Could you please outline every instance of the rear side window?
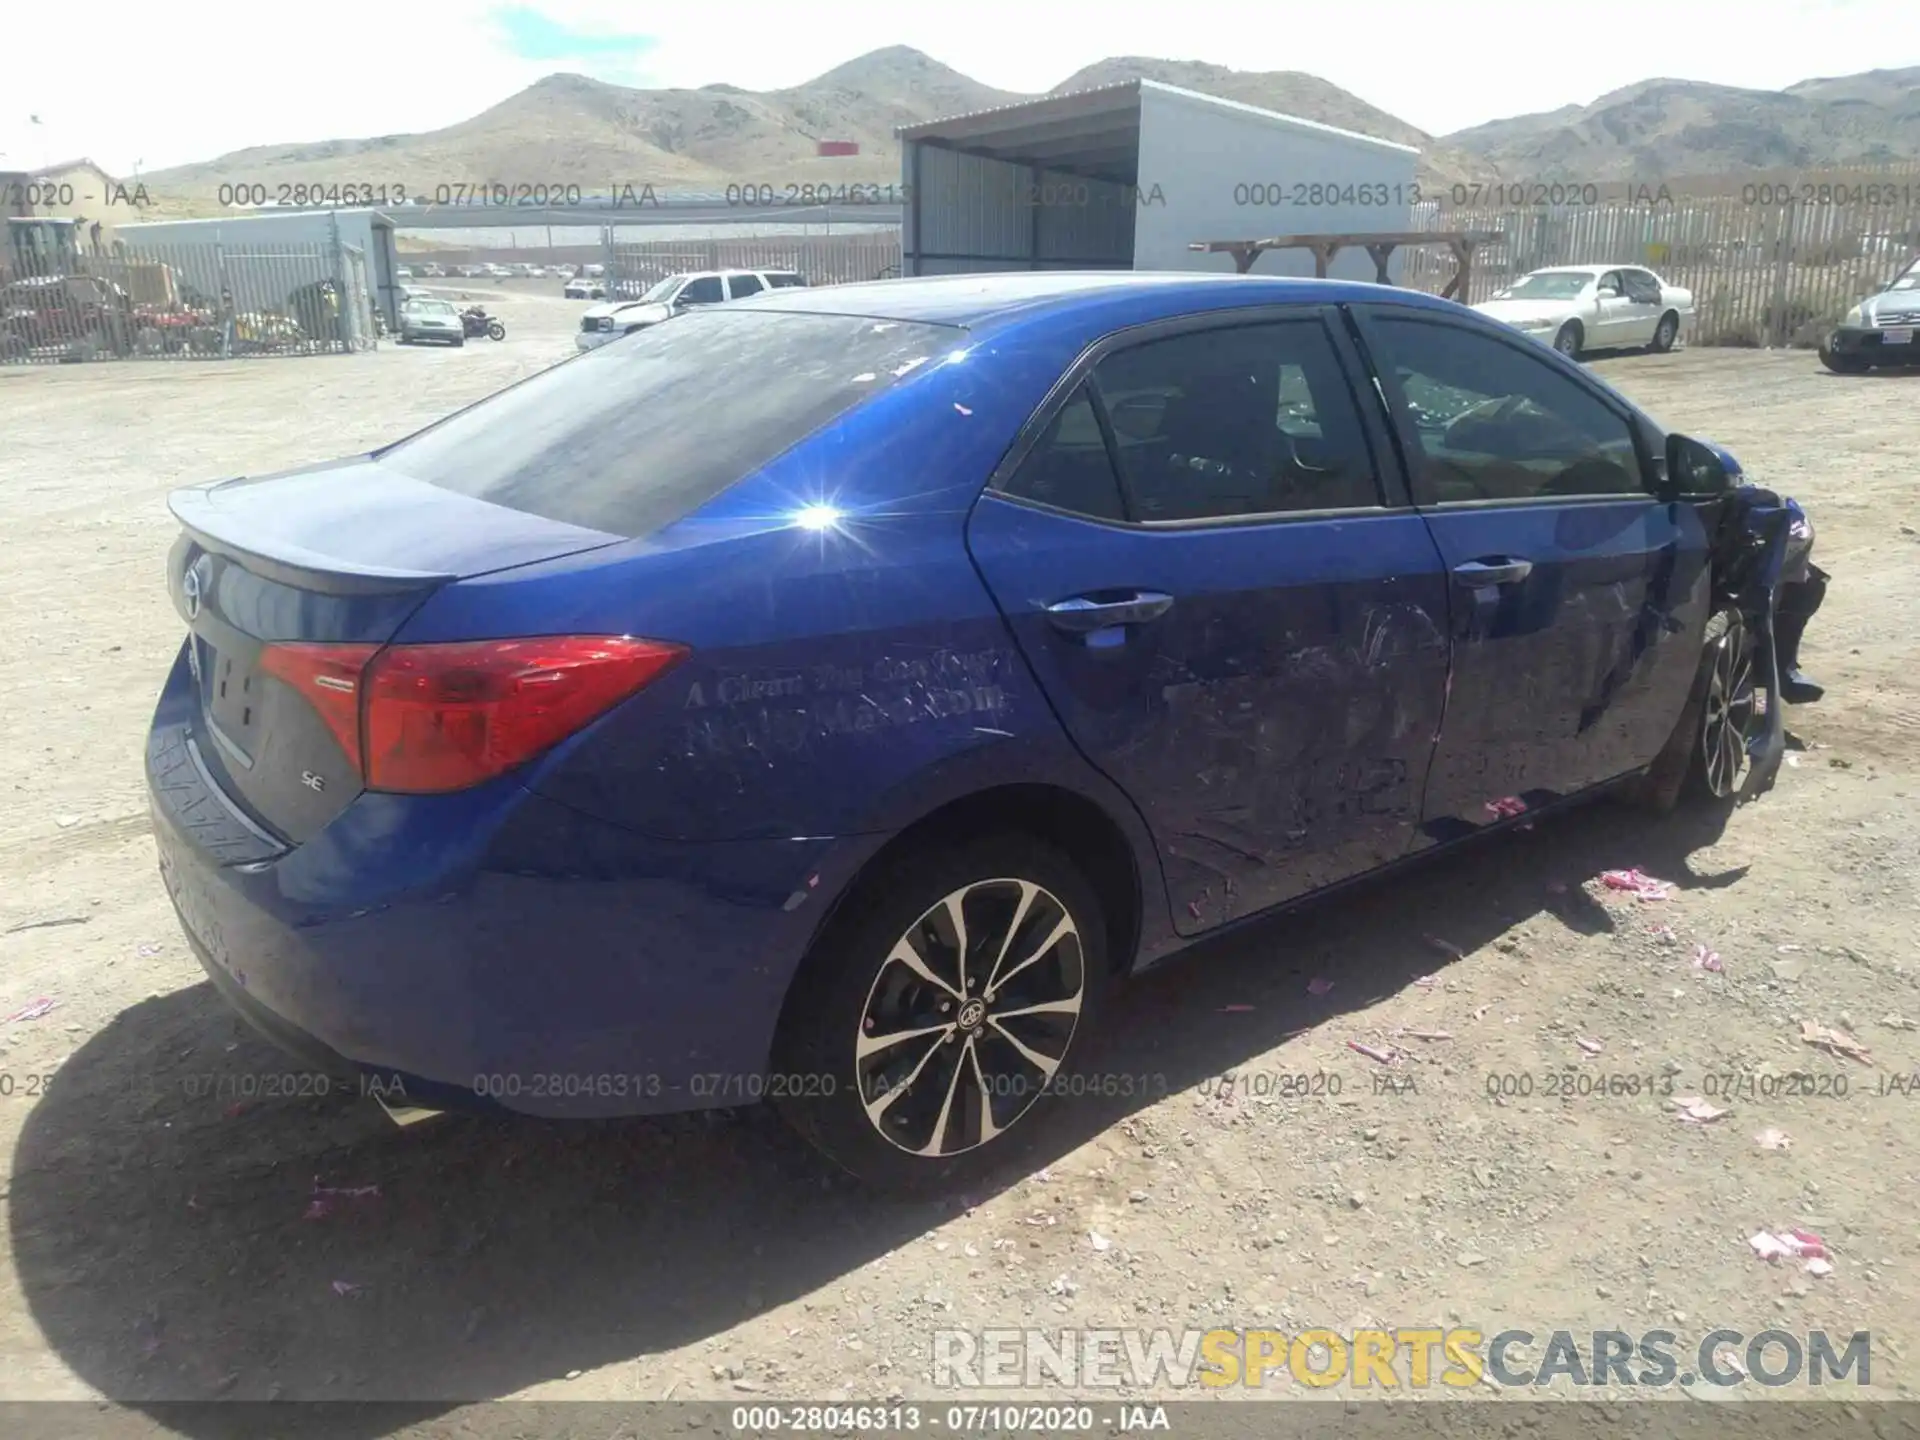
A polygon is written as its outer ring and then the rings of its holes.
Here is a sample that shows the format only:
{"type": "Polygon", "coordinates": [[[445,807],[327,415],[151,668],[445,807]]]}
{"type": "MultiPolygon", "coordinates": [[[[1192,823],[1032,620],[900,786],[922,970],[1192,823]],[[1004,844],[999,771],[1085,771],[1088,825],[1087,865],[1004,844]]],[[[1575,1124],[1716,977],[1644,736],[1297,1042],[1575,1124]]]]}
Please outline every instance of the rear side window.
{"type": "Polygon", "coordinates": [[[738,299],[758,293],[764,288],[757,276],[742,274],[728,277],[728,285],[731,298],[738,299]]]}
{"type": "Polygon", "coordinates": [[[1115,432],[1120,462],[1138,520],[1178,521],[1380,506],[1382,499],[1358,410],[1324,325],[1315,318],[1194,331],[1116,351],[1099,361],[1093,376],[1115,432]]]}
{"type": "Polygon", "coordinates": [[[774,272],[767,276],[770,286],[774,288],[801,287],[805,285],[804,277],[796,273],[786,273],[774,272]]]}
{"type": "Polygon", "coordinates": [[[953,327],[858,317],[767,312],[750,308],[690,313],[555,366],[381,452],[378,459],[406,475],[461,494],[566,523],[634,538],[672,523],[920,365],[955,347],[965,333],[953,327]]]}
{"type": "Polygon", "coordinates": [[[1043,435],[1005,486],[1003,492],[1082,515],[1112,520],[1126,518],[1118,477],[1098,418],[1084,383],[1054,418],[1043,435]]]}

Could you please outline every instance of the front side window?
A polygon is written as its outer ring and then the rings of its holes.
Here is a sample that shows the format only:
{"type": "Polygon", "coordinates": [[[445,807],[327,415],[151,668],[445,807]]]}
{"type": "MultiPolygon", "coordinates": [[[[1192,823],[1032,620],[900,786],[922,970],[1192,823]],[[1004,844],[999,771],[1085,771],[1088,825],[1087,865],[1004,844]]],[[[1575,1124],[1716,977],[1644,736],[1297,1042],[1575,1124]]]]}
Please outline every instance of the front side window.
{"type": "Polygon", "coordinates": [[[676,304],[693,305],[720,303],[725,299],[720,276],[703,276],[689,280],[678,294],[676,304]]]}
{"type": "Polygon", "coordinates": [[[1377,476],[1353,396],[1324,324],[1313,318],[1189,332],[1116,351],[1100,361],[1093,376],[1115,432],[1121,471],[1138,520],[1189,520],[1380,506],[1377,476]]]}
{"type": "Polygon", "coordinates": [[[1396,378],[1416,445],[1409,457],[1415,467],[1416,498],[1426,503],[1647,494],[1630,422],[1585,387],[1520,347],[1444,321],[1392,317],[1371,320],[1368,335],[1380,367],[1396,378]]]}
{"type": "Polygon", "coordinates": [[[405,475],[475,498],[571,524],[625,536],[643,536],[680,518],[928,360],[958,345],[965,333],[953,327],[831,315],[791,314],[745,307],[713,309],[649,328],[548,369],[378,453],[377,458],[405,475]]]}

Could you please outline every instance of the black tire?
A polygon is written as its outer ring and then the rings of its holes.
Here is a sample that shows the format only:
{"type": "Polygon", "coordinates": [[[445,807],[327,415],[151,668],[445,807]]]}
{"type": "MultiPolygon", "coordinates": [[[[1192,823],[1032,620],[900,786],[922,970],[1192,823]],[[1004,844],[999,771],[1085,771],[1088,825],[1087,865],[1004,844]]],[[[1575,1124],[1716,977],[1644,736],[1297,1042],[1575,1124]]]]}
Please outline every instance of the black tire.
{"type": "Polygon", "coordinates": [[[1695,801],[1724,806],[1733,804],[1750,768],[1746,742],[1765,724],[1754,633],[1737,611],[1727,607],[1709,619],[1696,687],[1700,703],[1688,705],[1692,721],[1690,743],[1691,756],[1684,793],[1695,801]]]}
{"type": "Polygon", "coordinates": [[[1863,373],[1870,368],[1868,363],[1856,356],[1838,354],[1823,347],[1818,353],[1823,366],[1833,373],[1851,375],[1863,373]]]}
{"type": "Polygon", "coordinates": [[[493,321],[488,323],[487,332],[490,339],[497,341],[504,340],[506,334],[503,324],[497,321],[493,321]]]}
{"type": "Polygon", "coordinates": [[[1099,1018],[1111,971],[1103,914],[1091,884],[1064,854],[1043,842],[1013,832],[904,854],[864,881],[797,976],[776,1044],[776,1105],[799,1134],[842,1169],[876,1189],[910,1193],[967,1185],[1027,1151],[1069,1085],[1099,1018]],[[973,973],[962,978],[950,903],[957,898],[973,973]],[[864,1036],[911,1037],[858,1054],[864,1036]],[[1033,1005],[1069,1006],[1075,1010],[1020,1014],[1033,1005]],[[1058,1062],[1050,1074],[1033,1056],[1058,1062]],[[899,957],[910,941],[915,965],[899,957]],[[1047,945],[1063,924],[1071,931],[1047,945]]]}
{"type": "Polygon", "coordinates": [[[403,345],[411,344],[412,340],[410,335],[403,333],[397,338],[397,343],[403,345]]]}
{"type": "Polygon", "coordinates": [[[1680,324],[1677,312],[1669,311],[1662,315],[1657,325],[1650,347],[1654,353],[1667,353],[1671,351],[1676,340],[1680,324]]]}
{"type": "Polygon", "coordinates": [[[463,348],[466,342],[464,335],[452,340],[451,344],[457,348],[463,348]]]}
{"type": "Polygon", "coordinates": [[[1554,338],[1553,347],[1568,358],[1578,360],[1582,352],[1583,342],[1583,329],[1578,321],[1568,321],[1559,331],[1554,338]]]}

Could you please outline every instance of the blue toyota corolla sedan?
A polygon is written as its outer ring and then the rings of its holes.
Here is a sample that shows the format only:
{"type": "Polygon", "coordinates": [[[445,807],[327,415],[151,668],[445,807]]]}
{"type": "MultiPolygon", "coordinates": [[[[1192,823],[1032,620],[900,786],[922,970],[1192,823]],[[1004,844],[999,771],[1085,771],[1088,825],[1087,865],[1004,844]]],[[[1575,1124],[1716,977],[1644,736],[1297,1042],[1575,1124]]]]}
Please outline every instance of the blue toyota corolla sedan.
{"type": "Polygon", "coordinates": [[[193,946],[220,992],[263,1031],[319,1066],[403,1088],[410,1105],[575,1116],[651,1113],[773,1099],[824,1153],[875,1184],[953,1183],[1012,1154],[1075,1075],[1111,982],[1237,923],[1624,782],[1669,808],[1690,785],[1711,805],[1765,790],[1783,747],[1772,618],[1798,508],[1744,482],[1727,452],[1662,430],[1578,364],[1452,303],[1385,287],[1325,281],[1128,273],[961,276],[781,292],[670,322],[556,366],[371,455],[176,492],[170,594],[188,630],[155,714],[146,756],[162,874],[193,946]]]}

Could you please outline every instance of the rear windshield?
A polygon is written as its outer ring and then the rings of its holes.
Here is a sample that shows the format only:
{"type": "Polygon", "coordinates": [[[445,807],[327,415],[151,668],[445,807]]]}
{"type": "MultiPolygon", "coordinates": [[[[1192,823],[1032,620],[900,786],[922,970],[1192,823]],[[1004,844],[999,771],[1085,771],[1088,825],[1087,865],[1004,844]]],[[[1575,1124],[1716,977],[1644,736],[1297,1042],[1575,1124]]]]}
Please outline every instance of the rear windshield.
{"type": "Polygon", "coordinates": [[[570,524],[627,536],[641,536],[675,521],[859,403],[958,344],[963,333],[952,327],[858,317],[715,309],[676,317],[546,370],[382,452],[379,458],[408,476],[478,499],[570,524]]]}

